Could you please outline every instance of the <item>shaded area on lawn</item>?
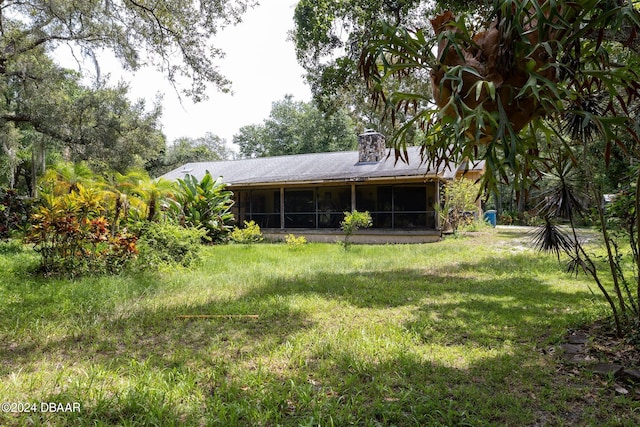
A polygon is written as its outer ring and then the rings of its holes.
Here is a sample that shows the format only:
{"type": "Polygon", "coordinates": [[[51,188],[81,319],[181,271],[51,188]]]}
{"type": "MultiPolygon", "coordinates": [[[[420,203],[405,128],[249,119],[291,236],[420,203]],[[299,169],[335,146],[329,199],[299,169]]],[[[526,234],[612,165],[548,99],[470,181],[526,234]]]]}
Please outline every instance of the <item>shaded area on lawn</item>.
{"type": "MultiPolygon", "coordinates": [[[[219,299],[213,294],[220,281],[212,280],[200,292],[214,288],[208,302],[164,301],[163,281],[159,276],[112,284],[97,279],[87,285],[56,283],[66,291],[55,291],[49,282],[14,283],[16,289],[24,288],[25,299],[3,303],[0,333],[5,343],[0,349],[2,383],[34,381],[29,399],[60,402],[84,402],[79,414],[0,415],[0,422],[17,426],[30,422],[58,425],[108,424],[215,425],[421,425],[578,424],[585,419],[611,421],[582,400],[589,384],[568,385],[554,376],[554,360],[537,351],[560,337],[568,326],[578,323],[585,315],[584,302],[595,298],[586,290],[563,290],[546,279],[553,260],[516,253],[499,256],[480,253],[474,261],[463,260],[422,267],[391,268],[366,265],[348,273],[329,265],[320,271],[285,274],[264,272],[259,283],[245,288],[234,297],[219,299]],[[181,314],[258,314],[258,318],[177,319],[181,314]],[[38,378],[46,370],[59,371],[52,379],[38,378]],[[121,286],[120,295],[109,295],[114,286],[121,286]],[[31,335],[13,332],[14,327],[31,335]]],[[[277,259],[279,252],[257,246],[254,250],[277,259]]],[[[305,261],[305,253],[295,254],[292,263],[305,261]]],[[[236,268],[250,268],[240,262],[236,268]]]]}

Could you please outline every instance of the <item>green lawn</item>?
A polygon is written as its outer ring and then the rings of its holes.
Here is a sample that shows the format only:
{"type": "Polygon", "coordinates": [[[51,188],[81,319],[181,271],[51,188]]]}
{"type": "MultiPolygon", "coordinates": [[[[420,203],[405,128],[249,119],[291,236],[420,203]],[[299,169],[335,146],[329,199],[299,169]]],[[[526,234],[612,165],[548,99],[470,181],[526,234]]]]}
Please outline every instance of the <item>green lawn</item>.
{"type": "Polygon", "coordinates": [[[39,278],[28,273],[37,260],[29,250],[13,244],[0,244],[0,401],[36,403],[37,413],[0,413],[0,425],[153,425],[286,426],[565,425],[640,425],[640,402],[616,394],[609,382],[580,369],[573,375],[560,374],[561,361],[554,349],[569,329],[606,315],[606,305],[589,290],[589,280],[562,273],[556,259],[527,249],[525,236],[519,231],[494,230],[426,245],[356,246],[346,253],[336,244],[312,244],[293,250],[282,244],[206,247],[201,264],[189,270],[171,269],[150,273],[68,280],[39,278]],[[41,412],[41,402],[80,404],[79,412],[41,412]],[[181,318],[185,315],[207,315],[211,318],[181,318]]]}

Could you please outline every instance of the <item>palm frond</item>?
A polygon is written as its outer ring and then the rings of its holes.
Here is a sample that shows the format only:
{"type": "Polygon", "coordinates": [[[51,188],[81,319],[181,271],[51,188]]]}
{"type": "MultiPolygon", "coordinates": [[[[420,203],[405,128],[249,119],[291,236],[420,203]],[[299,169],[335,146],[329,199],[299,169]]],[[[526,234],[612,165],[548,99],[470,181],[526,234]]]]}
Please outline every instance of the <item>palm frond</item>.
{"type": "Polygon", "coordinates": [[[550,252],[555,253],[559,260],[561,254],[573,254],[575,246],[574,240],[559,227],[551,222],[550,217],[545,217],[545,223],[541,226],[533,233],[532,238],[533,245],[539,252],[550,252]]]}

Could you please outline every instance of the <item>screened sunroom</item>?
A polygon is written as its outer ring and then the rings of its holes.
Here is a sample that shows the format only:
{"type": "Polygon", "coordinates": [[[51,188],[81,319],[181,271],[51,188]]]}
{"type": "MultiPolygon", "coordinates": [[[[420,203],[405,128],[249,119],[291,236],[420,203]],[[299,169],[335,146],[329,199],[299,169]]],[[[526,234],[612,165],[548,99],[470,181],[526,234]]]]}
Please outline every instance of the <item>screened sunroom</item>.
{"type": "Polygon", "coordinates": [[[433,181],[419,184],[359,184],[336,186],[288,187],[235,190],[236,216],[240,223],[253,220],[262,228],[299,229],[332,229],[339,228],[345,212],[354,210],[367,211],[372,215],[374,229],[406,229],[437,229],[437,221],[435,209],[438,198],[437,182],[433,181]]]}

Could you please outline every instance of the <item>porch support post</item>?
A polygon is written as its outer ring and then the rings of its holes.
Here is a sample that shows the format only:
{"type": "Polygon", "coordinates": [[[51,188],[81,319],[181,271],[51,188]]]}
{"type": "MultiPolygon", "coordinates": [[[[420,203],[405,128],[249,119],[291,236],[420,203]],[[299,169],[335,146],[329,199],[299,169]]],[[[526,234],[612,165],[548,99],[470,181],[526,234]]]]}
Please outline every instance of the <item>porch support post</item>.
{"type": "Polygon", "coordinates": [[[285,191],[284,187],[280,187],[280,228],[283,229],[285,228],[285,191]]]}
{"type": "Polygon", "coordinates": [[[428,216],[429,212],[428,199],[429,201],[429,184],[427,181],[425,184],[425,222],[423,225],[427,228],[428,228],[429,222],[428,216]]]}
{"type": "Polygon", "coordinates": [[[355,184],[351,184],[351,210],[352,212],[356,210],[356,188],[355,184]]]}
{"type": "Polygon", "coordinates": [[[440,220],[440,216],[438,212],[441,206],[440,201],[440,181],[437,177],[434,182],[435,184],[435,203],[437,207],[438,208],[434,211],[435,221],[435,229],[437,230],[441,230],[440,220]]]}

